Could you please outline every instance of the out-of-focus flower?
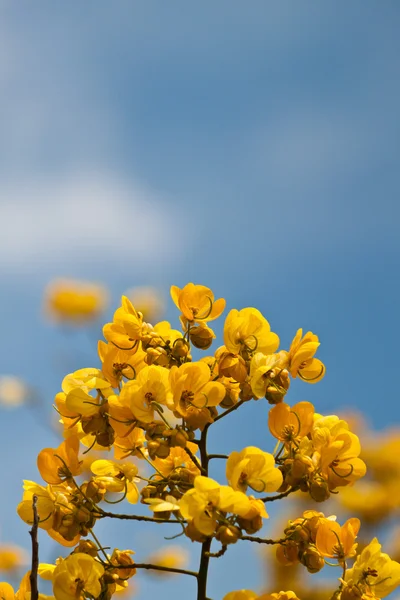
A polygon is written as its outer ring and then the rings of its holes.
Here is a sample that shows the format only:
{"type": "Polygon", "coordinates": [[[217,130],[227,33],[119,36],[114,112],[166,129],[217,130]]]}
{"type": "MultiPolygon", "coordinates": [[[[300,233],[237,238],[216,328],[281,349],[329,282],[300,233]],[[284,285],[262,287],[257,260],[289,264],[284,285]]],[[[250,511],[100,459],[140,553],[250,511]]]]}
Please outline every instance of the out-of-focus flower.
{"type": "Polygon", "coordinates": [[[20,406],[26,403],[29,399],[30,391],[27,385],[18,377],[9,375],[0,375],[0,405],[12,408],[20,406]]]}
{"type": "MultiPolygon", "coordinates": [[[[186,567],[189,559],[189,555],[187,551],[184,547],[176,545],[169,545],[171,546],[166,546],[161,549],[154,552],[148,557],[147,562],[159,566],[177,569],[182,569],[186,567]]],[[[153,571],[152,575],[163,577],[172,575],[174,574],[162,571],[153,571]]]]}
{"type": "Polygon", "coordinates": [[[12,544],[0,544],[0,570],[7,571],[14,571],[25,565],[29,563],[29,554],[22,548],[16,545],[12,544]]]}
{"type": "Polygon", "coordinates": [[[139,286],[129,289],[125,294],[132,303],[136,310],[142,313],[144,321],[147,322],[154,323],[160,320],[165,310],[165,301],[163,296],[158,289],[150,286],[139,286]]]}
{"type": "Polygon", "coordinates": [[[49,318],[57,322],[79,325],[83,325],[97,318],[106,309],[108,302],[108,292],[102,285],[90,282],[68,279],[58,279],[51,282],[47,287],[45,291],[45,311],[49,318]]]}
{"type": "Polygon", "coordinates": [[[236,591],[233,591],[224,596],[223,600],[256,600],[258,596],[256,593],[250,590],[240,590],[236,591]]]}

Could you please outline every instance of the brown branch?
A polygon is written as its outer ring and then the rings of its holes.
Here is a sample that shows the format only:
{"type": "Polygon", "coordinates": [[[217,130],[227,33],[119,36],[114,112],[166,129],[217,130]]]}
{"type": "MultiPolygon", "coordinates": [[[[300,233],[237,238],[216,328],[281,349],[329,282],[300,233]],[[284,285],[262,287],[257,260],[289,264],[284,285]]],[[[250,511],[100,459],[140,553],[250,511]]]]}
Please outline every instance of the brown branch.
{"type": "Polygon", "coordinates": [[[214,423],[234,411],[241,406],[244,402],[244,400],[240,400],[237,404],[233,405],[232,407],[220,414],[214,419],[214,423]]]}
{"type": "Polygon", "coordinates": [[[155,570],[167,572],[187,575],[192,576],[197,578],[198,576],[197,572],[181,569],[169,567],[166,567],[149,563],[131,563],[133,564],[117,565],[111,565],[106,568],[109,569],[125,569],[123,568],[131,569],[136,568],[140,569],[155,570]]]}
{"type": "Polygon", "coordinates": [[[208,456],[209,460],[214,459],[227,459],[230,458],[226,455],[222,454],[209,454],[208,456]]]}
{"type": "Polygon", "coordinates": [[[208,555],[211,558],[218,558],[224,555],[227,550],[227,545],[222,545],[221,549],[218,552],[214,553],[209,552],[208,555]]]}
{"type": "Polygon", "coordinates": [[[277,540],[270,539],[252,536],[241,536],[241,537],[237,539],[247,541],[253,542],[270,545],[275,545],[282,544],[287,541],[286,538],[284,538],[277,540]]]}
{"type": "Polygon", "coordinates": [[[181,521],[173,519],[167,520],[169,519],[156,519],[156,518],[137,515],[118,514],[101,510],[100,514],[93,515],[98,519],[107,517],[112,518],[124,520],[132,520],[148,522],[159,523],[166,524],[164,523],[175,524],[181,524],[181,521]]]}
{"type": "Polygon", "coordinates": [[[282,499],[299,490],[299,487],[293,487],[286,491],[279,494],[275,496],[267,496],[261,499],[264,503],[282,499]]]}
{"type": "Polygon", "coordinates": [[[187,453],[191,460],[195,465],[201,472],[204,475],[206,475],[206,470],[203,468],[198,459],[187,446],[184,449],[186,453],[187,453]]]}
{"type": "Polygon", "coordinates": [[[37,536],[38,530],[39,518],[37,508],[37,496],[33,495],[32,501],[33,517],[33,523],[32,528],[29,532],[31,537],[32,543],[32,557],[30,577],[31,596],[31,600],[38,600],[39,596],[37,579],[38,577],[39,555],[39,548],[37,536]]]}

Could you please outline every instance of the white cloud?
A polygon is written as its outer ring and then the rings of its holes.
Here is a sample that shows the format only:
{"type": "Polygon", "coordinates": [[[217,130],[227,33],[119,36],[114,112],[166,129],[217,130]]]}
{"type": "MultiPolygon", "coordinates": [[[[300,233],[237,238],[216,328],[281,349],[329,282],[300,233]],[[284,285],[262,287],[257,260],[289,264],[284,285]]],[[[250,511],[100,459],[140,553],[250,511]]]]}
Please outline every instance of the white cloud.
{"type": "Polygon", "coordinates": [[[89,174],[77,174],[64,179],[49,179],[18,184],[14,183],[0,187],[0,221],[2,225],[0,240],[0,272],[8,272],[45,269],[47,265],[67,267],[85,264],[101,264],[108,268],[114,263],[119,270],[137,265],[145,266],[150,264],[162,266],[176,255],[183,241],[181,236],[170,236],[172,229],[184,230],[180,217],[172,212],[156,195],[135,184],[111,176],[94,172],[89,174]]]}

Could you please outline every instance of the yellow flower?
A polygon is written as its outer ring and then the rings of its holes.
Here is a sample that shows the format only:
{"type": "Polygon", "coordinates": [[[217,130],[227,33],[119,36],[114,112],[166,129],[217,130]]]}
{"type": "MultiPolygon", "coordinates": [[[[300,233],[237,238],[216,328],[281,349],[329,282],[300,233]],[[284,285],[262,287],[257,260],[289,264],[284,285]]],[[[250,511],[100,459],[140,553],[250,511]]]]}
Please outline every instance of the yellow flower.
{"type": "Polygon", "coordinates": [[[283,479],[281,471],[275,467],[275,460],[272,454],[262,451],[258,448],[254,447],[246,447],[240,452],[232,452],[227,460],[226,469],[226,475],[229,485],[234,489],[246,492],[248,486],[258,492],[274,492],[282,485],[283,479]]]}
{"type": "Polygon", "coordinates": [[[124,406],[128,406],[136,418],[143,423],[151,423],[154,419],[154,403],[164,405],[168,405],[170,397],[169,380],[169,371],[163,367],[152,365],[142,369],[135,380],[127,382],[122,389],[120,396],[120,403],[124,406]]]}
{"type": "Polygon", "coordinates": [[[57,322],[66,322],[76,324],[84,324],[88,321],[94,320],[106,309],[108,302],[108,294],[106,290],[103,286],[89,282],[64,279],[59,279],[50,283],[47,288],[45,294],[45,308],[48,315],[57,322]]]}
{"type": "Polygon", "coordinates": [[[237,590],[239,591],[234,591],[229,593],[224,596],[223,600],[256,600],[258,599],[258,595],[254,592],[249,590],[237,590]]]}
{"type": "Polygon", "coordinates": [[[49,487],[46,488],[32,481],[25,480],[23,487],[24,491],[22,501],[18,504],[17,511],[20,518],[26,523],[33,525],[33,507],[32,509],[33,496],[37,496],[37,503],[36,505],[39,518],[39,527],[48,530],[52,528],[53,522],[51,516],[53,515],[55,508],[55,496],[50,492],[49,487]]]}
{"type": "Polygon", "coordinates": [[[313,358],[320,344],[317,336],[311,332],[307,332],[302,338],[303,329],[299,329],[296,334],[293,340],[287,356],[288,368],[291,375],[294,378],[298,376],[303,380],[309,383],[316,383],[324,377],[325,373],[325,365],[319,359],[313,358]]]}
{"type": "Polygon", "coordinates": [[[392,559],[385,553],[381,553],[381,546],[375,537],[363,550],[359,556],[351,569],[347,570],[345,577],[345,582],[356,584],[364,593],[373,595],[379,598],[383,598],[390,594],[394,589],[400,585],[400,564],[392,559]]]}
{"type": "Polygon", "coordinates": [[[150,286],[139,286],[132,288],[126,292],[125,296],[129,298],[136,310],[142,314],[145,321],[148,322],[153,323],[157,321],[165,310],[165,302],[163,296],[158,289],[150,286]]]}
{"type": "Polygon", "coordinates": [[[225,299],[221,298],[215,301],[213,293],[210,288],[201,285],[197,285],[189,282],[185,287],[181,289],[176,286],[171,286],[170,293],[175,304],[181,311],[185,319],[191,324],[197,321],[210,321],[219,317],[225,308],[225,299]]]}
{"type": "Polygon", "coordinates": [[[3,600],[15,600],[15,595],[13,587],[8,583],[6,582],[1,582],[0,585],[0,598],[3,600]]]}
{"type": "Polygon", "coordinates": [[[275,333],[271,332],[269,323],[257,309],[253,308],[245,308],[241,310],[232,309],[227,316],[224,326],[224,343],[228,351],[236,354],[251,353],[257,351],[266,354],[271,354],[276,351],[279,345],[279,338],[275,333]]]}
{"type": "Polygon", "coordinates": [[[91,464],[91,470],[96,476],[94,480],[109,492],[124,492],[127,500],[133,504],[137,502],[139,498],[139,492],[134,482],[134,479],[138,473],[138,469],[136,465],[132,463],[125,463],[121,464],[115,463],[109,460],[104,460],[100,459],[95,461],[91,464]]]}
{"type": "Polygon", "coordinates": [[[315,544],[318,550],[323,556],[328,557],[335,558],[342,563],[346,558],[350,558],[355,555],[357,545],[355,542],[360,526],[360,520],[356,518],[349,518],[342,527],[338,522],[327,519],[321,519],[318,524],[315,544]]]}
{"type": "Polygon", "coordinates": [[[98,343],[98,352],[102,365],[102,372],[104,377],[113,388],[117,388],[123,377],[129,380],[134,379],[137,375],[146,365],[145,361],[146,353],[139,346],[135,353],[130,352],[118,349],[115,345],[100,340],[98,343]]]}
{"type": "Polygon", "coordinates": [[[282,370],[282,362],[280,354],[272,354],[266,355],[261,352],[257,352],[252,357],[250,365],[250,384],[255,397],[258,399],[265,396],[268,388],[275,389],[275,391],[285,394],[287,390],[280,386],[278,381],[275,383],[274,381],[282,370]]]}
{"type": "Polygon", "coordinates": [[[210,381],[210,369],[206,363],[201,361],[192,363],[186,363],[179,367],[171,367],[169,379],[174,400],[175,410],[185,418],[189,408],[194,407],[200,409],[207,407],[214,407],[219,405],[225,397],[225,388],[220,382],[210,381]]]}
{"type": "MultiPolygon", "coordinates": [[[[162,459],[157,457],[152,461],[155,467],[163,476],[167,478],[173,473],[177,473],[182,468],[187,469],[194,477],[200,474],[199,468],[195,464],[190,458],[184,448],[177,446],[171,448],[168,457],[162,459]]],[[[197,445],[187,441],[187,447],[195,454],[198,448],[197,445]]]]}
{"type": "Polygon", "coordinates": [[[71,436],[64,441],[57,449],[49,448],[43,449],[39,454],[37,460],[37,466],[42,477],[47,483],[54,484],[60,483],[71,475],[78,475],[80,472],[80,462],[78,457],[79,449],[79,440],[77,436],[71,436]]]}
{"type": "Polygon", "coordinates": [[[249,499],[246,495],[239,491],[235,491],[229,486],[222,486],[211,478],[199,476],[195,478],[194,487],[184,494],[179,503],[181,514],[186,519],[193,522],[196,529],[206,536],[210,536],[214,533],[220,511],[225,512],[231,512],[240,516],[244,516],[248,513],[251,506],[249,499]]]}
{"type": "Polygon", "coordinates": [[[348,430],[348,426],[346,422],[333,415],[326,417],[315,415],[311,435],[315,450],[313,457],[313,462],[318,466],[321,473],[328,482],[330,491],[337,487],[347,485],[364,476],[366,472],[366,465],[359,457],[361,450],[360,442],[357,436],[348,430]]]}
{"type": "Polygon", "coordinates": [[[102,588],[100,580],[104,573],[104,567],[92,557],[90,555],[81,553],[76,553],[70,555],[56,566],[53,576],[53,591],[57,600],[81,600],[89,594],[95,598],[99,598],[102,588]]]}
{"type": "MultiPolygon", "coordinates": [[[[169,546],[163,546],[161,549],[157,550],[149,556],[146,562],[156,565],[176,569],[182,569],[186,567],[188,563],[189,557],[187,550],[184,547],[176,545],[171,545],[169,546]]],[[[170,576],[171,573],[160,571],[155,571],[151,574],[161,577],[170,576]]]]}
{"type": "Polygon", "coordinates": [[[143,321],[142,315],[138,314],[128,297],[122,296],[121,305],[115,312],[113,318],[113,322],[106,324],[103,328],[103,334],[107,341],[113,344],[121,350],[130,351],[136,351],[140,340],[143,334],[149,327],[143,321]]]}
{"type": "Polygon", "coordinates": [[[305,402],[296,403],[292,408],[283,402],[274,406],[269,412],[269,416],[268,421],[269,429],[272,435],[279,440],[286,443],[303,438],[310,432],[313,424],[314,410],[314,406],[309,402],[305,402]]]}
{"type": "Polygon", "coordinates": [[[7,571],[12,571],[18,569],[25,564],[29,563],[29,555],[24,549],[19,547],[20,546],[5,544],[0,544],[0,570],[7,571]]]}

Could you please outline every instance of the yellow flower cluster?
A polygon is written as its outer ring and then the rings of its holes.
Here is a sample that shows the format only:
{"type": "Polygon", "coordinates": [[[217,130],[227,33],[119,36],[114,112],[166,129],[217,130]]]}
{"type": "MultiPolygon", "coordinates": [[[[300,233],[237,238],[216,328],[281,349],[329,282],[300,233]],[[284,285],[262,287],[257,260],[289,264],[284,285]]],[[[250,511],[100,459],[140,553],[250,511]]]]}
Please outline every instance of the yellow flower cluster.
{"type": "MultiPolygon", "coordinates": [[[[229,311],[224,324],[224,344],[209,355],[193,360],[194,349],[208,350],[216,336],[208,323],[221,315],[225,308],[225,299],[216,299],[209,288],[191,283],[181,288],[172,285],[171,296],[180,313],[181,332],[165,321],[151,325],[125,295],[111,322],[103,326],[104,339],[98,343],[99,367],[82,368],[66,376],[54,402],[63,427],[64,441],[56,448],[44,448],[38,455],[37,466],[46,486],[26,480],[18,514],[26,523],[34,524],[37,511],[38,525],[63,546],[73,548],[68,557],[40,567],[40,576],[52,580],[55,600],[110,599],[141,568],[195,575],[198,585],[198,598],[205,600],[208,558],[224,554],[230,545],[242,541],[276,544],[278,562],[287,565],[301,563],[312,573],[319,571],[328,559],[336,561],[344,570],[335,598],[375,597],[397,586],[397,564],[381,553],[376,540],[358,556],[353,569],[347,569],[347,560],[355,557],[360,520],[351,517],[342,527],[333,519],[315,511],[306,511],[301,518],[291,521],[279,541],[256,536],[268,515],[264,504],[301,490],[319,503],[364,476],[366,469],[358,437],[351,431],[347,422],[334,415],[324,416],[316,413],[312,403],[304,401],[291,406],[284,401],[293,378],[315,384],[323,378],[326,366],[315,356],[320,343],[316,334],[299,329],[288,350],[279,350],[279,338],[260,311],[254,308],[229,311]],[[133,563],[131,550],[106,552],[93,532],[98,519],[113,518],[162,522],[173,521],[190,540],[202,544],[199,573],[185,571],[158,558],[154,564],[133,563]],[[228,455],[211,455],[207,448],[207,432],[211,425],[252,400],[267,399],[269,431],[278,442],[272,452],[251,445],[228,455]],[[147,515],[118,514],[104,510],[104,502],[114,504],[124,501],[149,507],[147,515]],[[215,458],[226,459],[226,482],[220,483],[210,477],[210,461],[215,458]],[[91,470],[85,481],[82,466],[81,445],[89,451],[107,452],[107,458],[85,459],[91,470]],[[211,552],[212,540],[219,542],[219,551],[211,552]],[[91,533],[96,542],[83,539],[91,533]]],[[[260,595],[244,590],[229,593],[224,600],[298,600],[294,591],[260,595]]],[[[3,589],[6,600],[10,591],[3,589]]]]}

